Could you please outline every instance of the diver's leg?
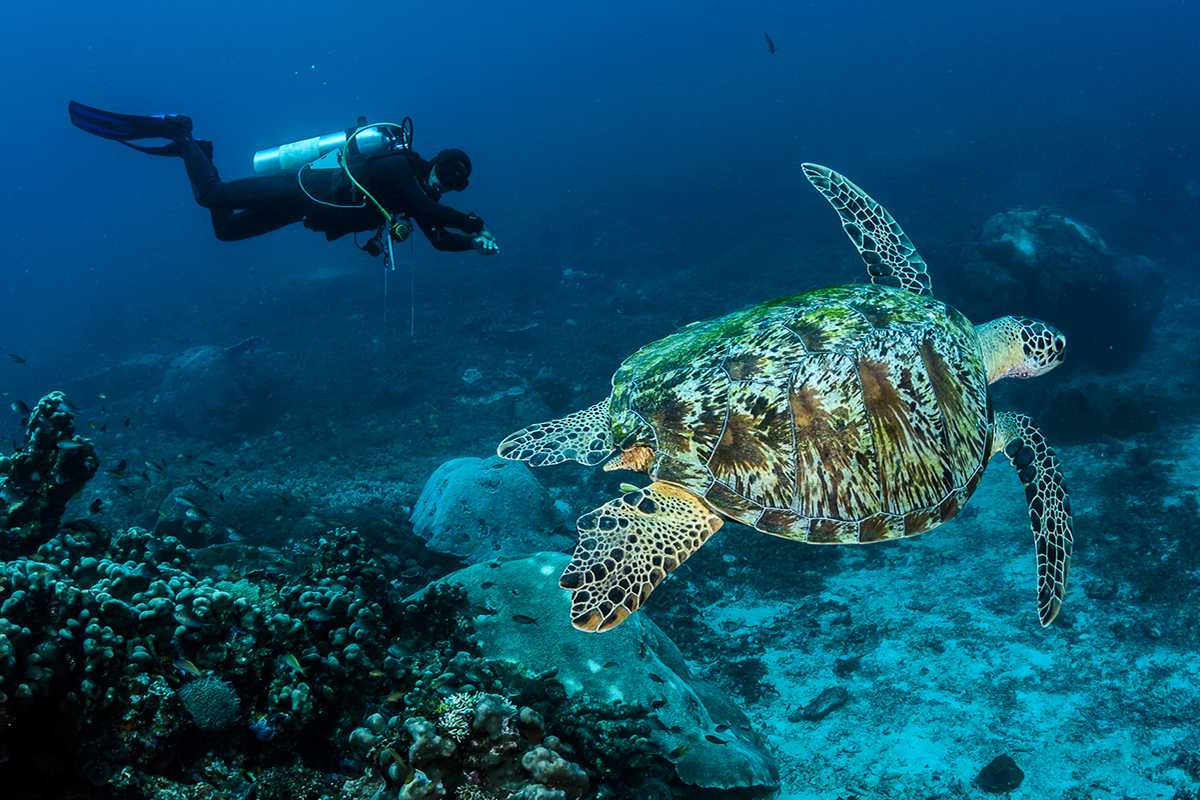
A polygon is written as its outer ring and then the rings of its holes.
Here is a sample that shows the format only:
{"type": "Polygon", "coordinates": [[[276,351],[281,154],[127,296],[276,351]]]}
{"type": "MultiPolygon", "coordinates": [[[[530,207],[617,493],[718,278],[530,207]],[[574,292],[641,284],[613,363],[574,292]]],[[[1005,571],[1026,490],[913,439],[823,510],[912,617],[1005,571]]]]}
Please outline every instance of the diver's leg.
{"type": "Polygon", "coordinates": [[[302,220],[305,214],[304,197],[295,177],[281,174],[242,179],[223,183],[213,162],[190,134],[176,138],[198,204],[210,210],[215,234],[220,241],[234,241],[253,237],[302,220]]]}
{"type": "Polygon", "coordinates": [[[221,208],[210,206],[214,229],[218,239],[225,241],[235,241],[263,234],[303,220],[306,211],[302,192],[295,175],[276,174],[236,180],[221,184],[221,208]]]}
{"type": "Polygon", "coordinates": [[[210,208],[215,235],[221,241],[237,241],[264,234],[303,220],[304,212],[296,213],[288,209],[277,209],[235,210],[210,208]]]}
{"type": "Polygon", "coordinates": [[[173,140],[179,147],[180,154],[184,161],[186,170],[192,186],[196,202],[203,207],[213,208],[227,205],[223,201],[222,183],[211,158],[201,148],[198,143],[190,133],[184,133],[173,140]]]}

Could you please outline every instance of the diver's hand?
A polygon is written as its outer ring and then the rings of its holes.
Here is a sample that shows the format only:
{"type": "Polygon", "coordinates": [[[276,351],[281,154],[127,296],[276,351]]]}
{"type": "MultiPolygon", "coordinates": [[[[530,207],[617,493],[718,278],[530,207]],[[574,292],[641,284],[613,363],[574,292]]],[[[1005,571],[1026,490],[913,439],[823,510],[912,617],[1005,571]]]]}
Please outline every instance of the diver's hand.
{"type": "Polygon", "coordinates": [[[482,255],[494,255],[500,252],[494,237],[485,224],[482,229],[481,233],[472,240],[472,245],[476,251],[482,255]]]}

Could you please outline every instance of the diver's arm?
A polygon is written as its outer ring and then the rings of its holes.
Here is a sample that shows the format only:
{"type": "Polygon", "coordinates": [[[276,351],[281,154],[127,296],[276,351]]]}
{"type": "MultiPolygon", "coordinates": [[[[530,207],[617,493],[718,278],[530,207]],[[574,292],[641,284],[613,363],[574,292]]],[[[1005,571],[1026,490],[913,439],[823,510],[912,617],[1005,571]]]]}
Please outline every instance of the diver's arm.
{"type": "Polygon", "coordinates": [[[415,215],[413,217],[434,248],[441,251],[460,252],[474,249],[473,241],[477,236],[467,236],[450,231],[439,225],[431,225],[415,215]]]}
{"type": "Polygon", "coordinates": [[[429,197],[419,183],[406,157],[398,154],[391,157],[377,159],[371,162],[371,178],[373,186],[391,187],[404,211],[416,219],[424,231],[428,227],[454,228],[468,234],[479,235],[484,227],[483,221],[473,214],[466,214],[451,207],[440,204],[429,197]]]}

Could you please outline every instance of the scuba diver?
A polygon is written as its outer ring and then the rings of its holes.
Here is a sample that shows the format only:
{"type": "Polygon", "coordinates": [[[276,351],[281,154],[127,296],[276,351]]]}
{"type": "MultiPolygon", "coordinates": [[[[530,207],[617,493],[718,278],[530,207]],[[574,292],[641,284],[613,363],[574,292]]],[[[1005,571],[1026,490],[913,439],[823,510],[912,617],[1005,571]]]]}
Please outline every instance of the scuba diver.
{"type": "Polygon", "coordinates": [[[367,125],[363,117],[355,129],[255,153],[255,176],[223,183],[212,160],[212,142],[194,139],[192,119],[179,115],[139,116],[116,114],[70,102],[70,121],[88,133],[118,142],[147,154],[182,157],[198,205],[210,210],[214,232],[220,241],[236,241],[256,236],[299,222],[333,240],[350,233],[375,231],[375,236],[359,247],[375,257],[386,251],[391,261],[391,243],[407,240],[413,220],[438,251],[464,251],[472,249],[486,256],[500,252],[495,240],[482,219],[439,203],[443,192],[465,190],[472,167],[467,154],[457,149],[444,150],[426,161],[411,149],[412,126],[409,118],[400,125],[385,123],[367,125]],[[329,154],[336,154],[337,168],[314,168],[314,162],[329,154]],[[152,146],[130,142],[156,138],[169,139],[171,144],[152,146]]]}

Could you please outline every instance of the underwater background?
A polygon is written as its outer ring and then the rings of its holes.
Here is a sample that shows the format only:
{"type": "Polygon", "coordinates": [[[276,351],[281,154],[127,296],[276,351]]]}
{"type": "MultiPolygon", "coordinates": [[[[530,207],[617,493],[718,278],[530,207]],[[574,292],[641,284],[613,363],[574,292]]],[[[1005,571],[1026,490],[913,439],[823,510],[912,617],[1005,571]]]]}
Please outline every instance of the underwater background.
{"type": "Polygon", "coordinates": [[[0,137],[5,155],[0,272],[0,456],[21,452],[32,429],[90,438],[100,471],[77,486],[54,536],[25,547],[14,531],[0,531],[0,783],[9,797],[779,797],[1194,798],[1200,795],[1197,381],[1200,377],[1200,8],[1190,2],[630,3],[285,4],[220,1],[201,4],[75,3],[7,8],[0,137]],[[624,357],[686,324],[794,292],[865,279],[862,261],[799,166],[811,160],[846,174],[894,215],[928,263],[935,294],[978,324],[1005,313],[1045,318],[1069,337],[1065,364],[1039,380],[995,385],[996,408],[1031,414],[1060,454],[1075,508],[1075,556],[1063,614],[1044,631],[1034,614],[1033,557],[1020,482],[999,462],[959,518],[914,540],[850,548],[812,548],[729,523],[620,630],[591,639],[570,629],[557,585],[565,555],[574,546],[574,518],[616,496],[633,476],[569,464],[515,473],[485,460],[512,430],[597,403],[624,357]],[[399,247],[397,269],[297,225],[246,242],[218,243],[177,159],[145,156],[71,127],[68,100],[128,114],[188,114],[226,180],[249,176],[254,151],[372,121],[414,120],[417,152],[463,148],[474,164],[469,189],[442,202],[483,217],[502,248],[498,257],[435,252],[420,235],[399,247]]]}

